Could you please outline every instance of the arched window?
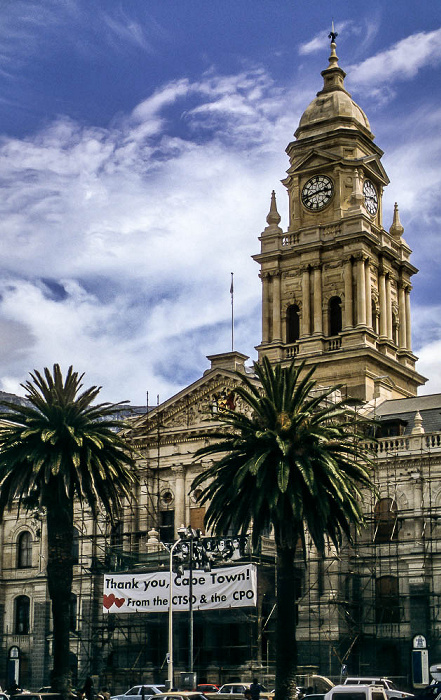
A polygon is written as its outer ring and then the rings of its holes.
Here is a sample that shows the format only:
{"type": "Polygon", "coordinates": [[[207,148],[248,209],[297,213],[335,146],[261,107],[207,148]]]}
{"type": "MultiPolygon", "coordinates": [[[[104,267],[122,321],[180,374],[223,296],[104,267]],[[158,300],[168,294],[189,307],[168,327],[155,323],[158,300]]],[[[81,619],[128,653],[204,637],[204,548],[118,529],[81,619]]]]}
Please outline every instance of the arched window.
{"type": "Polygon", "coordinates": [[[19,534],[17,541],[17,568],[30,568],[32,565],[32,537],[30,532],[26,531],[19,534]]]}
{"type": "Polygon", "coordinates": [[[378,315],[376,302],[373,298],[371,302],[372,314],[372,327],[375,333],[377,334],[379,333],[378,322],[378,315]]]}
{"type": "Polygon", "coordinates": [[[30,600],[28,596],[23,595],[17,597],[15,601],[14,630],[15,634],[29,634],[30,624],[30,600]]]}
{"type": "Polygon", "coordinates": [[[70,615],[69,617],[70,631],[76,631],[77,625],[77,596],[73,593],[71,593],[70,602],[70,615]]]}
{"type": "Polygon", "coordinates": [[[392,338],[393,342],[397,345],[399,344],[399,324],[398,317],[396,313],[393,313],[392,318],[392,338]]]}
{"type": "Polygon", "coordinates": [[[397,504],[391,497],[380,499],[376,504],[374,510],[374,524],[375,528],[374,539],[374,543],[383,543],[398,539],[397,514],[397,504]]]}
{"type": "Polygon", "coordinates": [[[73,531],[72,552],[72,556],[73,564],[78,564],[79,562],[79,531],[74,526],[73,531]]]}
{"type": "Polygon", "coordinates": [[[341,301],[340,297],[332,297],[329,301],[329,335],[332,336],[338,335],[342,329],[342,320],[341,301]]]}
{"type": "Polygon", "coordinates": [[[394,576],[385,575],[376,579],[375,584],[375,600],[376,624],[387,624],[400,622],[400,608],[398,578],[394,576]]]}
{"type": "Polygon", "coordinates": [[[300,328],[299,307],[296,305],[290,305],[287,310],[287,343],[289,344],[297,342],[300,336],[300,328]]]}

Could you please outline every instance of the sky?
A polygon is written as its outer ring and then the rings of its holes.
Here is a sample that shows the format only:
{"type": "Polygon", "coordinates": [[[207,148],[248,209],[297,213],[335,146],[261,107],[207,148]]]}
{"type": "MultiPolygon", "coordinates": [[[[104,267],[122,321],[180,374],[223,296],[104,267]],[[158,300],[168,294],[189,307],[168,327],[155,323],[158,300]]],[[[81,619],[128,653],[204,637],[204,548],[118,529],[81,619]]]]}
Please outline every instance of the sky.
{"type": "Polygon", "coordinates": [[[441,196],[441,4],[435,0],[353,1],[257,0],[1,0],[0,9],[0,390],[21,394],[29,372],[58,364],[85,373],[84,384],[102,386],[100,398],[105,401],[130,400],[136,406],[161,402],[201,376],[210,365],[205,356],[231,350],[230,273],[234,272],[235,349],[254,359],[261,335],[259,267],[250,257],[257,252],[274,188],[284,229],[287,225],[287,195],[282,183],[289,161],[285,152],[304,110],[322,86],[320,71],[328,66],[330,21],[336,23],[338,61],[347,73],[345,86],[367,114],[391,182],[384,193],[384,228],[389,229],[395,200],[418,273],[412,280],[413,351],[419,356],[418,371],[430,379],[420,393],[441,392],[441,196]]]}

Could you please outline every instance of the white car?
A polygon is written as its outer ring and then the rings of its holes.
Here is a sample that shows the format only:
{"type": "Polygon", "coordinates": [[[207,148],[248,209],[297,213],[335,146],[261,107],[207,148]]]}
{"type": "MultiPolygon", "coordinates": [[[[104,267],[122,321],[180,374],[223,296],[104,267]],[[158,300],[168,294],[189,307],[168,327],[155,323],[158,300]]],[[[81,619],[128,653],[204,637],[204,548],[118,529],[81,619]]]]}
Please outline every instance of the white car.
{"type": "Polygon", "coordinates": [[[123,694],[119,695],[112,696],[109,700],[148,700],[155,695],[161,694],[165,691],[163,686],[149,685],[138,685],[131,688],[123,694]]]}
{"type": "Polygon", "coordinates": [[[324,695],[324,700],[387,700],[387,698],[384,687],[359,683],[361,684],[350,684],[336,685],[324,695]]]}
{"type": "Polygon", "coordinates": [[[349,677],[344,680],[344,685],[374,685],[378,687],[384,687],[387,698],[404,698],[413,696],[413,694],[402,691],[400,691],[390,679],[379,677],[349,677]]]}

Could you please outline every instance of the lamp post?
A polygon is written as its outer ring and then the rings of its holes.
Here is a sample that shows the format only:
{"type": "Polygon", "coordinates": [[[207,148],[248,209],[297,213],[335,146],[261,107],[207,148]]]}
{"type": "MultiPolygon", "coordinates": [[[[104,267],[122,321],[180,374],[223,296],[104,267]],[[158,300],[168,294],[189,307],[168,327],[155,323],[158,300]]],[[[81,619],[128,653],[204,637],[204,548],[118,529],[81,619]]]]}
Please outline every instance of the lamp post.
{"type": "Polygon", "coordinates": [[[169,600],[168,623],[168,688],[170,691],[173,687],[174,674],[173,651],[173,555],[177,546],[180,545],[184,538],[186,533],[186,528],[182,525],[178,530],[179,539],[174,543],[170,549],[169,556],[169,600]]]}

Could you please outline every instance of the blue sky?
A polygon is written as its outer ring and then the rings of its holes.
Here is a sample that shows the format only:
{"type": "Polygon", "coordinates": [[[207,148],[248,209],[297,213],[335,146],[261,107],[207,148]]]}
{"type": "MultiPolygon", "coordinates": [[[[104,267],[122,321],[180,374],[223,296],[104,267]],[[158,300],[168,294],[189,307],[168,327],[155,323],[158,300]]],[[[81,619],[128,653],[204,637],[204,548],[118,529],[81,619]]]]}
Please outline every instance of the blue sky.
{"type": "Polygon", "coordinates": [[[415,277],[412,298],[414,351],[420,356],[418,370],[430,379],[423,392],[441,391],[440,187],[441,183],[441,6],[436,2],[311,2],[307,0],[204,0],[7,0],[0,5],[0,228],[1,244],[0,309],[0,389],[18,393],[29,371],[58,363],[86,372],[86,383],[103,385],[102,399],[143,404],[149,391],[150,401],[163,400],[199,376],[208,366],[206,355],[230,350],[230,271],[235,273],[235,347],[255,360],[254,346],[260,342],[260,285],[257,266],[249,257],[259,250],[258,236],[264,227],[272,188],[276,191],[283,227],[287,225],[287,198],[281,182],[289,165],[285,151],[304,109],[322,86],[320,71],[328,65],[330,20],[335,21],[340,65],[347,71],[346,86],[368,117],[391,182],[384,194],[384,227],[390,227],[394,201],[398,202],[407,240],[420,273],[415,277]]]}

